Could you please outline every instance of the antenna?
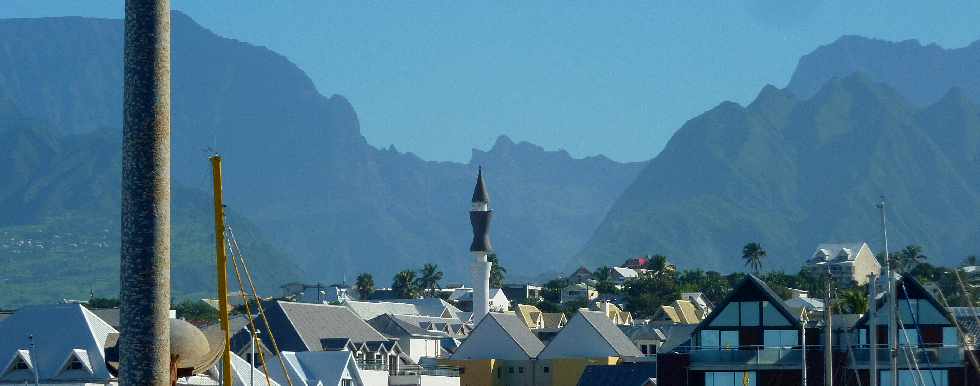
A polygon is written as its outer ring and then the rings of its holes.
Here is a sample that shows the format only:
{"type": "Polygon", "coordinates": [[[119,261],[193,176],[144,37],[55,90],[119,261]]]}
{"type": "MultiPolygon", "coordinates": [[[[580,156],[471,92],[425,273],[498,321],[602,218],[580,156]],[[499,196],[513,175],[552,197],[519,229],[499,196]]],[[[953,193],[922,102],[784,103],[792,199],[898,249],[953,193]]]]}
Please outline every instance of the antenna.
{"type": "Polygon", "coordinates": [[[890,366],[890,371],[889,376],[891,385],[898,385],[897,362],[897,339],[896,310],[895,275],[892,271],[892,259],[889,252],[887,232],[886,211],[885,212],[886,202],[885,197],[883,194],[877,207],[880,211],[881,226],[884,249],[885,275],[887,282],[887,303],[888,307],[887,314],[889,319],[888,330],[888,346],[890,366]]]}

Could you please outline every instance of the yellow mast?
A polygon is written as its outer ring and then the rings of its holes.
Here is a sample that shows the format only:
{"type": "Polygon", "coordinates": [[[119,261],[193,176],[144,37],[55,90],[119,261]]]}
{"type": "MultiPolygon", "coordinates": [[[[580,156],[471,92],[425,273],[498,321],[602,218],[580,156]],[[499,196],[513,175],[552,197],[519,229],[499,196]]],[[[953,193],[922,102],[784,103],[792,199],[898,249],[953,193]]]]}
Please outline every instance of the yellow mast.
{"type": "Polygon", "coordinates": [[[231,373],[230,338],[227,278],[227,259],[224,234],[224,210],[222,192],[221,157],[216,154],[210,157],[213,175],[215,221],[216,257],[217,261],[216,268],[218,287],[219,319],[221,328],[223,332],[224,346],[221,371],[222,385],[227,386],[233,385],[231,373]]]}

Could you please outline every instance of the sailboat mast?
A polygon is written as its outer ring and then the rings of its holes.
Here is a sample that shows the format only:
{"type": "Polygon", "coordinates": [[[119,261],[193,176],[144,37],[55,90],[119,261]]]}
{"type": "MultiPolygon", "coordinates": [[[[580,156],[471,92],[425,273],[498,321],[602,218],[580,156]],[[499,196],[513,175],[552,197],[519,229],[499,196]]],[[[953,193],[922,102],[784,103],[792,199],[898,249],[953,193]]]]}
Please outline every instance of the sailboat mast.
{"type": "Polygon", "coordinates": [[[878,386],[877,339],[877,322],[876,311],[877,306],[876,302],[877,292],[877,277],[872,273],[869,277],[869,286],[868,333],[867,341],[869,348],[869,386],[878,386]]]}
{"type": "Polygon", "coordinates": [[[898,385],[897,357],[898,353],[897,346],[897,338],[898,334],[896,322],[896,304],[895,275],[892,271],[892,259],[889,252],[887,232],[885,207],[886,203],[884,195],[877,206],[880,210],[881,224],[885,258],[885,277],[887,281],[887,315],[889,320],[888,327],[888,346],[890,366],[890,385],[898,385]]]}
{"type": "Polygon", "coordinates": [[[216,271],[218,286],[219,319],[224,341],[221,372],[222,385],[227,386],[233,385],[231,376],[230,337],[227,279],[227,259],[224,234],[224,211],[222,185],[221,157],[216,154],[210,157],[213,177],[215,224],[216,271]]]}

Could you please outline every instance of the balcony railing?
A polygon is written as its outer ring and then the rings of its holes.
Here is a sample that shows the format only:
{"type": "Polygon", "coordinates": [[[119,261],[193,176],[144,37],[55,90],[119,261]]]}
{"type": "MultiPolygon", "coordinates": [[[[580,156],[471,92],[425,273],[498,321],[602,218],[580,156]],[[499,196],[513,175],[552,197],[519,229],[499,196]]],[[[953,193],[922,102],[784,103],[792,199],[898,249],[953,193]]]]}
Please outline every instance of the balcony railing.
{"type": "MultiPolygon", "coordinates": [[[[900,346],[897,355],[899,367],[905,367],[909,365],[913,357],[920,366],[927,364],[938,365],[953,365],[963,363],[964,355],[962,348],[954,346],[942,346],[912,347],[900,346]]],[[[870,356],[872,349],[866,346],[851,348],[853,352],[854,363],[859,367],[863,367],[868,365],[870,361],[870,356]]],[[[889,363],[889,351],[885,345],[878,345],[875,349],[879,365],[889,363]]]]}
{"type": "MultiPolygon", "coordinates": [[[[692,368],[711,368],[715,367],[724,368],[738,367],[743,368],[755,368],[759,367],[772,368],[801,368],[802,354],[801,348],[795,347],[772,347],[754,346],[752,347],[743,347],[738,349],[700,348],[694,347],[689,350],[691,364],[692,368]]],[[[808,347],[808,355],[819,355],[818,351],[808,347]]]]}

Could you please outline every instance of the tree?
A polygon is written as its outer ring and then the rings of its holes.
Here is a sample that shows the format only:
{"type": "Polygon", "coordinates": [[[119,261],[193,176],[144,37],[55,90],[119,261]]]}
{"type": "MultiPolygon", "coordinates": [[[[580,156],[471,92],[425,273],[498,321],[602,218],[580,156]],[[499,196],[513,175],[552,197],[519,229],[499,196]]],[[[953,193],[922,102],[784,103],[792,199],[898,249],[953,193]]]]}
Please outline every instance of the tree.
{"type": "Polygon", "coordinates": [[[495,253],[490,253],[487,257],[488,262],[492,263],[490,275],[490,288],[501,288],[507,271],[504,267],[501,266],[495,253]]]}
{"type": "Polygon", "coordinates": [[[923,248],[917,245],[909,245],[901,250],[893,254],[895,261],[895,265],[898,270],[903,273],[909,272],[919,264],[927,259],[926,255],[922,254],[923,248]]]}
{"type": "Polygon", "coordinates": [[[120,303],[118,298],[103,298],[92,296],[88,302],[87,308],[92,309],[118,308],[120,303]]]}
{"type": "Polygon", "coordinates": [[[414,270],[404,270],[393,276],[392,290],[396,297],[405,299],[410,298],[416,298],[418,294],[418,289],[416,286],[416,275],[414,270]]]}
{"type": "Polygon", "coordinates": [[[362,273],[357,276],[355,286],[357,292],[361,300],[367,300],[374,291],[374,285],[373,276],[369,273],[362,273]]]}
{"type": "Polygon", "coordinates": [[[595,270],[592,274],[592,278],[598,282],[610,281],[610,271],[611,269],[607,266],[601,266],[595,270]]]}
{"type": "Polygon", "coordinates": [[[762,266],[762,259],[767,256],[767,253],[760,243],[754,242],[744,245],[742,252],[742,257],[745,261],[745,265],[752,268],[754,273],[758,274],[762,266]]]}
{"type": "Polygon", "coordinates": [[[673,275],[676,271],[676,266],[670,262],[666,256],[657,254],[649,258],[645,268],[655,277],[663,277],[673,275]]]}
{"type": "Polygon", "coordinates": [[[416,281],[417,287],[424,290],[428,290],[429,296],[434,296],[437,288],[439,288],[438,282],[443,278],[444,273],[438,270],[438,265],[426,263],[420,273],[420,277],[416,281]]]}
{"type": "Polygon", "coordinates": [[[868,299],[866,295],[867,291],[866,286],[861,286],[851,289],[842,291],[839,296],[837,302],[834,306],[835,312],[841,313],[858,314],[866,312],[868,308],[868,299]]]}
{"type": "Polygon", "coordinates": [[[196,322],[199,324],[209,324],[218,321],[218,312],[215,308],[200,300],[186,300],[174,306],[178,318],[184,319],[190,322],[196,322]]]}
{"type": "Polygon", "coordinates": [[[961,265],[962,266],[976,266],[978,261],[977,256],[973,255],[971,255],[966,257],[961,265]]]}

